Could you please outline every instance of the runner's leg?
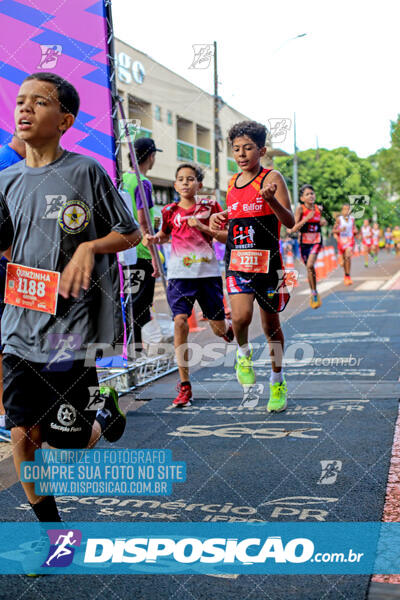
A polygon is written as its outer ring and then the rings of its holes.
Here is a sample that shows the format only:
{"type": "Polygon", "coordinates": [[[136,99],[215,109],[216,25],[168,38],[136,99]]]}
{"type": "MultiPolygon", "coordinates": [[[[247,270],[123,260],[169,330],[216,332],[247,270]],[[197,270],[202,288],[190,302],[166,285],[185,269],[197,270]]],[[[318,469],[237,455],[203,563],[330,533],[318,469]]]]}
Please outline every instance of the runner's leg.
{"type": "Polygon", "coordinates": [[[248,345],[248,332],[249,326],[252,320],[254,299],[254,294],[242,293],[231,294],[230,299],[232,310],[232,324],[234,332],[239,348],[248,345]]]}
{"type": "MultiPolygon", "coordinates": [[[[260,307],[261,324],[269,345],[271,360],[271,368],[273,373],[281,373],[282,369],[284,346],[284,336],[280,324],[279,314],[275,313],[275,314],[268,313],[260,307]]],[[[279,380],[283,381],[283,378],[279,380]]]]}
{"type": "MultiPolygon", "coordinates": [[[[14,463],[18,478],[20,478],[20,467],[22,462],[27,461],[34,461],[34,452],[42,447],[42,438],[39,424],[31,427],[13,427],[11,430],[11,436],[13,447],[13,455],[14,463]]],[[[29,502],[32,504],[39,502],[43,497],[37,495],[34,490],[35,486],[34,482],[21,482],[22,486],[29,502]]]]}
{"type": "Polygon", "coordinates": [[[270,393],[267,408],[268,412],[281,412],[285,410],[287,405],[287,387],[282,368],[284,347],[284,337],[281,329],[279,315],[276,313],[268,313],[260,307],[260,313],[262,325],[265,334],[268,341],[271,360],[270,393]]]}

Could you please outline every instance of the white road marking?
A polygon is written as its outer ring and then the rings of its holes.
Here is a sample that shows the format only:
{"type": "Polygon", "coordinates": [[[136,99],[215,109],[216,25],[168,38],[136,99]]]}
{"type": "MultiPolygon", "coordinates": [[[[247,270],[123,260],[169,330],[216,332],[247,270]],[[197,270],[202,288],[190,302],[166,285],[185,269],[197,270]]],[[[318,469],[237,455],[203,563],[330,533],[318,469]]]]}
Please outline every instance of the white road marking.
{"type": "Polygon", "coordinates": [[[12,455],[12,444],[8,442],[1,443],[0,441],[0,462],[8,458],[12,455]]]}
{"type": "MultiPolygon", "coordinates": [[[[318,284],[318,293],[322,293],[331,289],[341,283],[341,280],[335,279],[327,281],[323,281],[323,282],[318,284]]],[[[299,295],[308,295],[310,294],[310,290],[308,288],[299,292],[299,295]]]]}
{"type": "Polygon", "coordinates": [[[391,288],[391,287],[396,281],[400,276],[400,270],[399,270],[381,287],[381,290],[387,290],[391,288]]]}
{"type": "Polygon", "coordinates": [[[371,279],[371,280],[364,281],[364,282],[355,288],[355,291],[366,291],[377,290],[381,288],[382,284],[382,280],[371,279]]]}

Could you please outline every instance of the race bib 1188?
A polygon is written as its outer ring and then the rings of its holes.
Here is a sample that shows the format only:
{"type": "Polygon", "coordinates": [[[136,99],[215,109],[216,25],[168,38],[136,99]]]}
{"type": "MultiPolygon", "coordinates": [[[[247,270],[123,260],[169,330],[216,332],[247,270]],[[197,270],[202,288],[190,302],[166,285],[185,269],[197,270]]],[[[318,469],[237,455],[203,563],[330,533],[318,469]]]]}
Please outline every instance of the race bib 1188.
{"type": "Polygon", "coordinates": [[[60,273],[47,270],[29,267],[9,262],[7,265],[7,271],[4,303],[24,308],[52,314],[56,313],[59,285],[60,273]]]}

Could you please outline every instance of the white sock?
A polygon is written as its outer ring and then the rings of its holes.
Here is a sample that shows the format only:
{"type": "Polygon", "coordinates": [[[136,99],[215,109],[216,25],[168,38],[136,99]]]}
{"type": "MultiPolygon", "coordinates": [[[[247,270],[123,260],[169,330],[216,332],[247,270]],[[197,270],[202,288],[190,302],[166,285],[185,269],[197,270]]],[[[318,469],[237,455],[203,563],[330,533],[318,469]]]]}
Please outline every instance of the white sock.
{"type": "Polygon", "coordinates": [[[0,427],[5,428],[5,415],[0,415],[0,427]]]}
{"type": "Polygon", "coordinates": [[[231,322],[230,320],[225,318],[225,333],[227,333],[228,332],[230,328],[232,323],[231,322]]]}
{"type": "Polygon", "coordinates": [[[238,352],[239,356],[249,356],[251,352],[251,345],[247,343],[248,344],[243,344],[242,346],[238,346],[238,352]]]}
{"type": "Polygon", "coordinates": [[[271,370],[270,381],[271,384],[274,384],[278,382],[281,383],[283,382],[283,373],[282,369],[280,372],[275,372],[271,370]]]}

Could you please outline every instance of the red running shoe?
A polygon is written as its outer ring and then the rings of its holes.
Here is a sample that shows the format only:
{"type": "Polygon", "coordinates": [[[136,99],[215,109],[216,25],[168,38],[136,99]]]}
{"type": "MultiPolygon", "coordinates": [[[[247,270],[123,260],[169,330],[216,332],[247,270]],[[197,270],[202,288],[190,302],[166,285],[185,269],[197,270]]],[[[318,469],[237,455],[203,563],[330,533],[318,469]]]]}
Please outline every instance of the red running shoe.
{"type": "Polygon", "coordinates": [[[177,385],[178,396],[174,399],[173,404],[174,406],[178,407],[191,406],[192,391],[190,382],[183,383],[183,385],[180,381],[177,385]]]}

